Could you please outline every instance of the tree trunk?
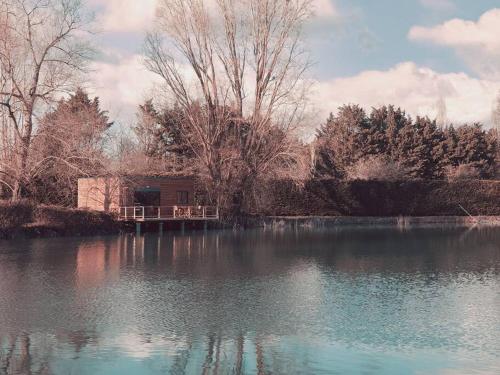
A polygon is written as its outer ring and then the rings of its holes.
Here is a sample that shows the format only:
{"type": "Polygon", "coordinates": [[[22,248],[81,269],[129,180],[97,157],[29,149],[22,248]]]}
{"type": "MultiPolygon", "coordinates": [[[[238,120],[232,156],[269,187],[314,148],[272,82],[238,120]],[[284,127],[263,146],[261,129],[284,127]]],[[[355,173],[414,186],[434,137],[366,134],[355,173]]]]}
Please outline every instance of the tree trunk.
{"type": "Polygon", "coordinates": [[[14,183],[12,196],[11,200],[15,202],[20,200],[22,198],[23,192],[25,185],[24,181],[25,181],[27,165],[29,154],[29,150],[31,142],[31,138],[33,126],[32,114],[28,113],[26,123],[25,133],[21,140],[21,144],[20,145],[21,149],[19,153],[20,157],[19,164],[17,167],[16,175],[14,183]]]}

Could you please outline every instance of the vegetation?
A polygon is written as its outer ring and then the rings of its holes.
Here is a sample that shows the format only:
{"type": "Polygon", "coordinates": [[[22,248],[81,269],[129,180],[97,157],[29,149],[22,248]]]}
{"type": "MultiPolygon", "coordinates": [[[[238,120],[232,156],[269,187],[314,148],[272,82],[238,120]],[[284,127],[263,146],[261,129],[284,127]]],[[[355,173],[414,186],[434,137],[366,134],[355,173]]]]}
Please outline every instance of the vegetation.
{"type": "Polygon", "coordinates": [[[461,206],[474,216],[500,216],[500,181],[476,180],[459,181],[425,180],[399,181],[368,181],[360,180],[350,181],[331,178],[309,180],[304,186],[298,186],[291,181],[275,181],[267,187],[266,194],[261,203],[254,213],[258,215],[277,216],[459,216],[466,216],[461,206]]]}
{"type": "Polygon", "coordinates": [[[113,216],[107,213],[101,212],[92,212],[61,207],[57,206],[35,205],[26,201],[19,201],[17,202],[6,202],[0,203],[0,238],[11,238],[17,236],[39,236],[70,235],[74,236],[81,235],[94,235],[119,233],[120,226],[115,220],[113,216]]]}
{"type": "MultiPolygon", "coordinates": [[[[390,105],[374,108],[368,113],[358,105],[344,105],[320,126],[310,145],[303,141],[304,110],[307,106],[308,83],[305,74],[310,65],[302,44],[302,29],[310,13],[310,0],[250,0],[245,9],[240,2],[220,0],[211,8],[196,0],[159,0],[157,29],[146,38],[146,68],[158,75],[163,84],[154,100],[148,100],[137,108],[137,120],[131,132],[111,133],[112,123],[96,98],[92,98],[79,86],[91,49],[82,37],[88,25],[80,0],[5,0],[0,5],[0,172],[1,196],[18,206],[4,206],[3,228],[14,227],[30,222],[22,214],[18,220],[12,217],[11,207],[28,212],[24,199],[39,205],[76,206],[76,179],[86,176],[122,175],[128,173],[197,175],[205,190],[202,195],[207,204],[218,205],[226,218],[233,220],[245,215],[280,211],[283,204],[280,189],[273,189],[277,200],[269,199],[269,186],[278,186],[300,192],[299,197],[315,208],[326,194],[344,196],[325,212],[341,214],[368,214],[376,211],[366,208],[355,192],[361,191],[380,205],[388,205],[379,213],[461,214],[456,205],[419,204],[429,211],[410,210],[416,203],[412,201],[404,208],[393,202],[394,196],[409,194],[420,197],[418,189],[443,198],[442,191],[466,199],[457,189],[461,186],[483,187],[498,186],[479,181],[498,178],[500,107],[500,96],[492,112],[493,129],[487,130],[478,123],[457,126],[446,124],[446,103],[439,97],[437,120],[424,117],[411,118],[403,109],[390,105]],[[329,187],[318,196],[311,193],[311,186],[323,186],[326,180],[329,187]]],[[[480,196],[488,202],[497,197],[495,191],[480,196]]],[[[478,206],[478,213],[497,211],[478,206]]],[[[302,205],[296,198],[290,198],[289,204],[302,205]]]]}
{"type": "Polygon", "coordinates": [[[13,200],[21,199],[27,187],[31,183],[43,160],[33,160],[32,151],[35,130],[37,126],[37,119],[58,96],[70,89],[73,80],[84,67],[90,51],[82,37],[86,24],[80,0],[51,0],[37,1],[3,0],[0,4],[0,99],[2,135],[1,140],[1,178],[4,188],[8,189],[13,200]]]}
{"type": "Polygon", "coordinates": [[[319,129],[316,142],[315,174],[320,177],[333,177],[341,179],[384,180],[406,180],[417,179],[432,180],[450,178],[478,178],[487,179],[496,177],[496,158],[498,150],[498,144],[495,130],[485,131],[480,124],[464,125],[457,127],[451,125],[441,129],[433,119],[418,117],[413,121],[402,109],[389,106],[374,108],[369,116],[358,105],[341,106],[337,115],[331,115],[327,122],[319,129]]]}

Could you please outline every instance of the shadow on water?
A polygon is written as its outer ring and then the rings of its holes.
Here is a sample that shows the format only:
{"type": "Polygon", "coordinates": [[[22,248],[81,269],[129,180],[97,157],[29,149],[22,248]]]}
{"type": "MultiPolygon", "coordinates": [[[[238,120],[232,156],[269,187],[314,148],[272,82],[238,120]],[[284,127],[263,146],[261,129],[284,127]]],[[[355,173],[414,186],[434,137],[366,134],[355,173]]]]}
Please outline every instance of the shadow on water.
{"type": "Polygon", "coordinates": [[[346,373],[429,373],[464,370],[494,372],[500,369],[500,296],[500,230],[496,228],[377,229],[343,228],[323,230],[310,229],[277,231],[215,232],[202,233],[89,238],[44,239],[0,243],[0,374],[141,374],[346,373]]]}

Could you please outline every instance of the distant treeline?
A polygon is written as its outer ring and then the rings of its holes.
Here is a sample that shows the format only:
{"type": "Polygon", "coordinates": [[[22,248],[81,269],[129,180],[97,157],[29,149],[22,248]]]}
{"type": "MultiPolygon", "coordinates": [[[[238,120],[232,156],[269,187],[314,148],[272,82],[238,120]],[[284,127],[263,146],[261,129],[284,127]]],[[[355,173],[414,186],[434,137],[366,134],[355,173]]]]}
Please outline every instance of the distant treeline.
{"type": "Polygon", "coordinates": [[[418,117],[414,120],[401,109],[393,106],[385,106],[373,109],[369,115],[358,105],[347,105],[340,108],[336,115],[332,114],[325,124],[317,132],[314,174],[319,177],[332,177],[340,179],[385,180],[393,181],[398,180],[419,179],[430,180],[450,178],[475,178],[486,179],[495,178],[497,172],[498,144],[498,135],[496,129],[486,130],[479,123],[440,127],[435,121],[425,117],[418,117]]]}

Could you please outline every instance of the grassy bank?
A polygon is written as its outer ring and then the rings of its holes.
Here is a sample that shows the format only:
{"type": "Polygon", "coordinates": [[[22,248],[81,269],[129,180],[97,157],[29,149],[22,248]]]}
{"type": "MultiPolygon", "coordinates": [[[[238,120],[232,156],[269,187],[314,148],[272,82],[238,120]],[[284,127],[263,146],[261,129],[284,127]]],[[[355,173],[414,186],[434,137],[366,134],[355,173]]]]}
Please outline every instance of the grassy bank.
{"type": "Polygon", "coordinates": [[[304,186],[298,186],[289,181],[276,181],[269,186],[263,203],[258,214],[266,216],[371,216],[375,217],[404,216],[466,216],[460,205],[475,216],[500,216],[500,181],[468,180],[452,182],[444,181],[413,181],[397,182],[375,181],[342,181],[331,179],[316,179],[307,182],[304,186]]]}
{"type": "Polygon", "coordinates": [[[118,233],[120,230],[120,225],[111,214],[72,209],[54,206],[37,206],[27,202],[12,203],[8,202],[4,202],[0,204],[0,238],[6,239],[20,237],[36,237],[69,236],[101,235],[118,233]]]}

